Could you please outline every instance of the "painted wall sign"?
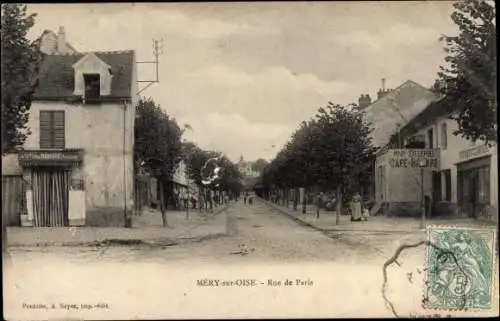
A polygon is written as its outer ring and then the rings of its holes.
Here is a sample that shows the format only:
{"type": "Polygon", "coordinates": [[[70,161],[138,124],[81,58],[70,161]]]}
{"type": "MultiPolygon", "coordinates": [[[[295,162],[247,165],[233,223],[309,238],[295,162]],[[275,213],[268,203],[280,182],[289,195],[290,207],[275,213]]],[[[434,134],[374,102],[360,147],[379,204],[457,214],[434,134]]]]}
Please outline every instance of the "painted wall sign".
{"type": "Polygon", "coordinates": [[[459,152],[459,161],[463,161],[475,158],[483,155],[489,153],[490,149],[488,145],[481,145],[470,149],[459,152]]]}
{"type": "Polygon", "coordinates": [[[388,161],[389,166],[393,168],[427,168],[438,169],[439,156],[436,150],[430,149],[402,149],[400,150],[394,150],[391,156],[388,161]]]}

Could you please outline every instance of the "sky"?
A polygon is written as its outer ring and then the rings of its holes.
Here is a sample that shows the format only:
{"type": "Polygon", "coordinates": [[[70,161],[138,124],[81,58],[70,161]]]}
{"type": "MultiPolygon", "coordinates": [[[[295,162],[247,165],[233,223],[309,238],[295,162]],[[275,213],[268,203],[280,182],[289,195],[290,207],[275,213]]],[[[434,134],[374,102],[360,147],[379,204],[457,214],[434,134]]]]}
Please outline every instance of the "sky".
{"type": "MultiPolygon", "coordinates": [[[[432,84],[445,56],[439,37],[443,34],[452,35],[458,33],[450,17],[453,9],[450,1],[432,1],[364,2],[347,1],[343,2],[289,2],[184,3],[68,4],[28,4],[28,11],[37,13],[36,23],[28,36],[35,40],[46,28],[56,32],[61,25],[65,28],[67,41],[78,51],[136,50],[137,61],[150,61],[154,58],[152,39],[160,39],[163,47],[159,60],[159,82],[142,92],[141,96],[150,97],[176,119],[180,125],[189,124],[192,129],[185,132],[184,138],[194,142],[202,148],[223,152],[235,162],[241,155],[247,160],[272,159],[302,121],[314,115],[317,109],[331,102],[342,104],[355,103],[361,94],[369,94],[374,99],[381,85],[381,78],[386,78],[386,88],[393,88],[410,79],[428,87],[432,84]]],[[[139,80],[155,79],[153,65],[140,64],[138,68],[139,80]]]]}

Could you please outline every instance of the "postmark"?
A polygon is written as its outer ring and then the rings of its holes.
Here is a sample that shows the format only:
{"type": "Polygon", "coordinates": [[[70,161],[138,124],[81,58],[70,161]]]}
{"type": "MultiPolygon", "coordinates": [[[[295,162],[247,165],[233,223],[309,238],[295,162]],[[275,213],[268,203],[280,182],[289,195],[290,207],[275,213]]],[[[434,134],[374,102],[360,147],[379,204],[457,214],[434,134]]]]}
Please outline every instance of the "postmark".
{"type": "Polygon", "coordinates": [[[423,306],[427,309],[463,310],[489,310],[493,308],[495,284],[494,282],[496,257],[495,250],[496,230],[491,228],[465,228],[430,226],[427,230],[427,239],[429,246],[426,247],[426,276],[424,286],[424,295],[423,306]]]}

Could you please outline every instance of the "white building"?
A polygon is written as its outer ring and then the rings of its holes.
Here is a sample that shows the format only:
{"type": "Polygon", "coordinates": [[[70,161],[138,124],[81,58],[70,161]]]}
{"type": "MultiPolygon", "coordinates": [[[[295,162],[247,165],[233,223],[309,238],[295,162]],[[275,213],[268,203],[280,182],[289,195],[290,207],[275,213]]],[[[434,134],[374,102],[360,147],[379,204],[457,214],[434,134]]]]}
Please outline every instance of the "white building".
{"type": "MultiPolygon", "coordinates": [[[[434,214],[437,215],[446,213],[477,218],[498,222],[498,189],[497,150],[496,144],[489,146],[481,142],[474,143],[452,133],[457,129],[457,122],[448,118],[455,112],[453,105],[449,104],[445,98],[428,105],[426,109],[412,119],[410,123],[403,127],[398,135],[392,135],[392,146],[398,145],[398,140],[403,141],[404,146],[439,150],[436,154],[438,158],[438,166],[433,171],[429,171],[425,185],[425,193],[429,195],[434,205],[434,214]]],[[[401,184],[409,184],[405,175],[394,175],[390,177],[386,177],[384,181],[393,180],[402,180],[401,184]]],[[[412,201],[412,195],[406,195],[406,201],[412,201]]],[[[415,150],[407,147],[406,152],[415,150]]]]}
{"type": "Polygon", "coordinates": [[[131,217],[133,210],[133,154],[135,107],[137,103],[137,75],[134,51],[78,53],[66,41],[64,31],[61,27],[57,36],[52,32],[46,31],[39,40],[40,47],[46,54],[40,68],[38,83],[29,113],[28,126],[31,132],[24,143],[22,150],[3,159],[8,161],[5,170],[22,175],[26,188],[26,213],[20,213],[22,226],[72,226],[79,225],[124,226],[125,217],[131,217]]]}

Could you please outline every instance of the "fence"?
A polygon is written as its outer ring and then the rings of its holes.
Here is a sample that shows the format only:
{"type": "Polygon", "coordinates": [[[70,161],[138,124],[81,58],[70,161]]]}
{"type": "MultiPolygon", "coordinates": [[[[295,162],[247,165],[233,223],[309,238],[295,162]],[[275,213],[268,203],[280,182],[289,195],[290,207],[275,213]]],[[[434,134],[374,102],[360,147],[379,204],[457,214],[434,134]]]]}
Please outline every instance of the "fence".
{"type": "Polygon", "coordinates": [[[25,189],[23,178],[19,175],[2,175],[2,223],[6,226],[19,226],[21,213],[27,212],[27,207],[25,189]]]}

